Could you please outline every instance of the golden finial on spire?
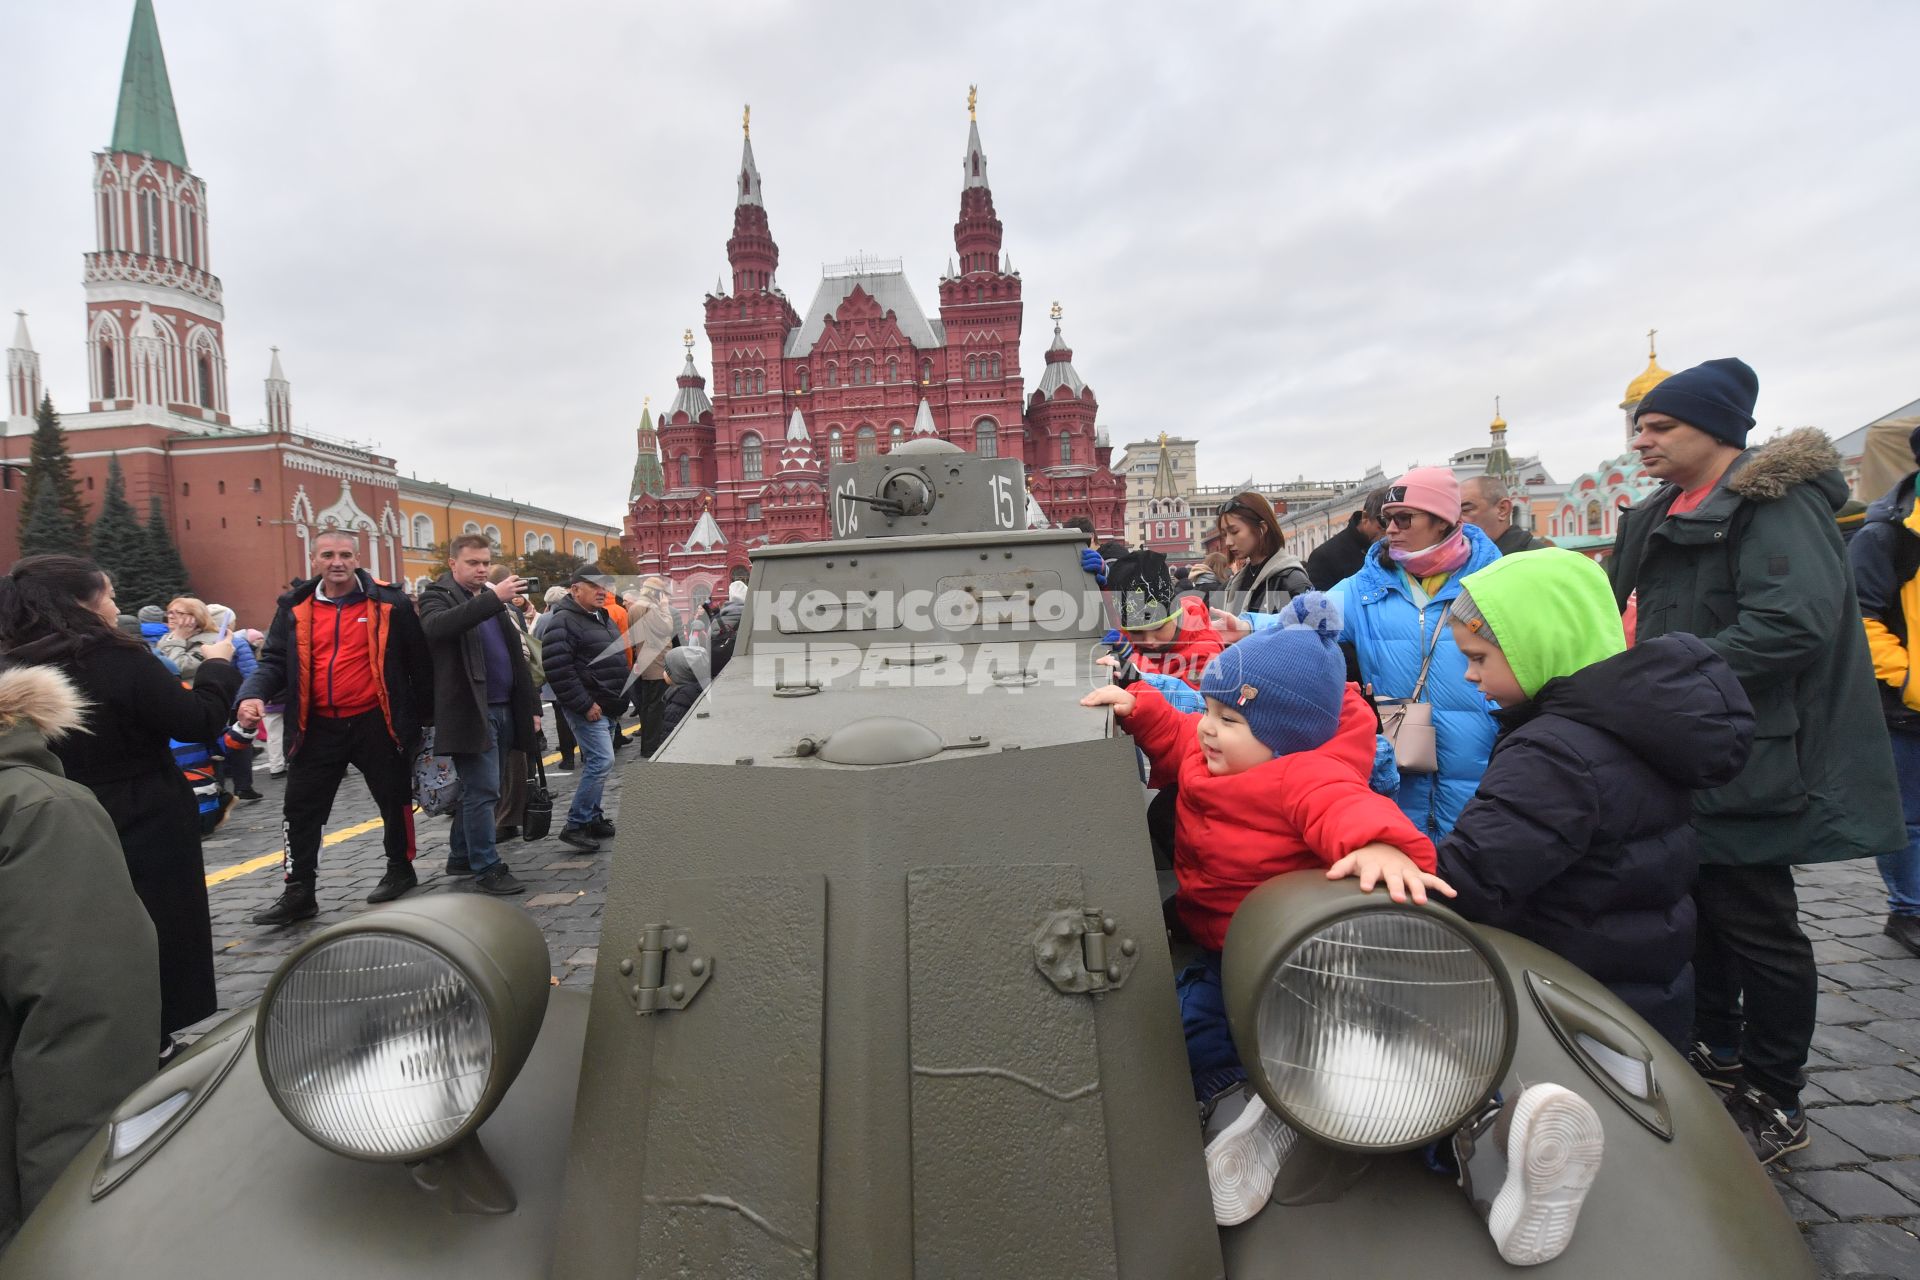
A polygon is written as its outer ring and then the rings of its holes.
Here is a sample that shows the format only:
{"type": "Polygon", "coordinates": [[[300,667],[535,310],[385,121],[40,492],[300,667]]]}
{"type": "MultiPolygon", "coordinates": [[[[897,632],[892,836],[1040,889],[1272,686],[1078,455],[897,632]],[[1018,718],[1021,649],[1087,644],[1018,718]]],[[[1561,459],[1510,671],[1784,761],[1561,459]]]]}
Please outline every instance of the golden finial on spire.
{"type": "Polygon", "coordinates": [[[968,108],[970,121],[977,121],[977,85],[969,85],[968,108]]]}
{"type": "Polygon", "coordinates": [[[1495,413],[1492,421],[1491,426],[1497,429],[1503,429],[1506,425],[1501,410],[1501,396],[1495,395],[1495,413]]]}
{"type": "Polygon", "coordinates": [[[1059,301],[1055,299],[1050,309],[1050,317],[1057,325],[1063,316],[1063,309],[1059,301]]]}
{"type": "Polygon", "coordinates": [[[750,138],[750,120],[751,108],[749,103],[743,107],[743,136],[750,138]]]}
{"type": "Polygon", "coordinates": [[[683,331],[683,344],[690,355],[694,346],[694,337],[691,328],[688,328],[683,331]]]}
{"type": "Polygon", "coordinates": [[[1649,342],[1649,358],[1651,360],[1657,357],[1657,352],[1655,348],[1655,336],[1658,330],[1650,328],[1647,335],[1649,342]]]}
{"type": "Polygon", "coordinates": [[[650,409],[650,395],[643,395],[643,410],[650,409]]]}
{"type": "Polygon", "coordinates": [[[1167,443],[1168,437],[1166,432],[1161,431],[1158,436],[1158,445],[1164,450],[1167,443]]]}

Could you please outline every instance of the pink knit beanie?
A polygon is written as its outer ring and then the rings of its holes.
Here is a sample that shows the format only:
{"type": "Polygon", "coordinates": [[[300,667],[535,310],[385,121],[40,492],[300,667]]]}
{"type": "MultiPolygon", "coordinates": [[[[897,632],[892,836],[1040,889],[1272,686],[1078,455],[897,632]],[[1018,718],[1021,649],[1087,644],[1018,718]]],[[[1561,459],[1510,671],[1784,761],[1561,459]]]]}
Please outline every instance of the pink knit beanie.
{"type": "Polygon", "coordinates": [[[1389,488],[1383,510],[1389,511],[1397,507],[1426,512],[1453,526],[1461,522],[1461,502],[1459,482],[1449,467],[1423,467],[1411,470],[1402,476],[1389,488]]]}

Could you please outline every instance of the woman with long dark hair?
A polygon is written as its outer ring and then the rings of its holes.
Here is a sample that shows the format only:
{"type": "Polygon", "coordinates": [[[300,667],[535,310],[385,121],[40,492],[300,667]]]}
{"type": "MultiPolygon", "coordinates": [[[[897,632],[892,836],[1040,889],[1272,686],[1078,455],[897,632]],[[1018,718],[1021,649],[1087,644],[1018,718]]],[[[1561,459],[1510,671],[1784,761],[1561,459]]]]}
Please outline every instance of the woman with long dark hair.
{"type": "Polygon", "coordinates": [[[217,1008],[210,920],[197,806],[191,789],[175,764],[169,741],[212,742],[224,729],[242,678],[232,664],[233,644],[224,638],[203,644],[191,689],[186,688],[143,643],[119,631],[112,582],[96,564],[74,556],[44,555],[20,559],[0,581],[0,651],[13,661],[58,668],[89,702],[84,731],[67,735],[53,747],[69,778],[91,789],[113,821],[136,892],[153,921],[158,936],[162,1003],[162,1046],[169,1045],[172,1032],[209,1016],[217,1008]]]}
{"type": "Polygon", "coordinates": [[[1218,510],[1217,525],[1228,558],[1245,562],[1226,584],[1225,608],[1232,613],[1277,613],[1295,596],[1313,590],[1303,562],[1285,548],[1285,538],[1270,502],[1257,491],[1246,491],[1235,495],[1218,510]]]}

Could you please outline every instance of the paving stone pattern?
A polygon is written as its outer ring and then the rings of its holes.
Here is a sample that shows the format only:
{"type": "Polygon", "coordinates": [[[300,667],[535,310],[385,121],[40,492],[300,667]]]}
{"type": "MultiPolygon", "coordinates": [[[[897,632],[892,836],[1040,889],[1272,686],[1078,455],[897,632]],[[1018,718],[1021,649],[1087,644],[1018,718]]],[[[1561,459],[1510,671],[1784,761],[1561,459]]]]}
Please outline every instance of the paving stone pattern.
{"type": "MultiPolygon", "coordinates": [[[[374,908],[364,901],[386,869],[377,811],[357,772],[349,771],[325,828],[328,835],[374,821],[372,829],[321,849],[317,889],[320,912],[316,919],[277,929],[251,925],[248,917],[272,903],[282,889],[278,864],[228,880],[209,888],[221,1012],[191,1031],[201,1030],[236,1009],[256,1003],[283,957],[319,929],[374,908]]],[[[541,924],[547,938],[553,975],[565,987],[591,986],[613,844],[607,841],[598,854],[586,854],[557,840],[578,774],[559,773],[551,762],[546,775],[556,798],[552,834],[535,843],[514,839],[501,845],[502,857],[527,887],[524,895],[506,900],[520,904],[541,924]]],[[[264,799],[235,807],[227,822],[203,844],[210,874],[282,849],[281,808],[285,781],[258,767],[255,784],[264,799]]],[[[422,884],[401,900],[458,889],[467,879],[446,877],[449,819],[416,815],[416,872],[422,884]]],[[[620,777],[638,750],[621,750],[602,807],[617,822],[620,777]]]]}
{"type": "Polygon", "coordinates": [[[1827,1277],[1883,1276],[1920,1279],[1920,1073],[1920,960],[1880,932],[1885,920],[1884,889],[1872,861],[1805,867],[1799,874],[1803,924],[1820,961],[1819,1022],[1804,1096],[1814,1143],[1788,1158],[1775,1179],[1827,1277]]]}
{"type": "MultiPolygon", "coordinates": [[[[1776,1183],[1828,1277],[1920,1277],[1920,1004],[1920,960],[1883,935],[1884,891],[1871,861],[1808,867],[1799,874],[1804,923],[1821,959],[1819,1022],[1805,1096],[1814,1143],[1775,1170],[1776,1183]]],[[[371,908],[363,901],[385,869],[378,826],[322,850],[318,891],[322,911],[316,920],[276,930],[254,926],[246,918],[269,904],[281,889],[277,867],[226,880],[210,889],[221,1012],[255,1003],[282,958],[315,930],[371,908]]],[[[516,901],[541,924],[548,941],[552,973],[562,986],[591,986],[612,848],[586,855],[551,837],[535,843],[509,842],[502,853],[529,890],[516,901]]],[[[237,811],[205,845],[210,872],[280,849],[281,782],[259,769],[256,784],[267,798],[237,811]]],[[[458,883],[445,876],[448,820],[418,820],[420,894],[447,892],[458,883]]],[[[357,775],[350,773],[334,807],[328,833],[366,823],[378,815],[357,775]]],[[[619,755],[603,808],[617,821],[621,773],[646,764],[628,749],[619,755]]],[[[549,765],[557,834],[577,774],[559,774],[549,765]]]]}

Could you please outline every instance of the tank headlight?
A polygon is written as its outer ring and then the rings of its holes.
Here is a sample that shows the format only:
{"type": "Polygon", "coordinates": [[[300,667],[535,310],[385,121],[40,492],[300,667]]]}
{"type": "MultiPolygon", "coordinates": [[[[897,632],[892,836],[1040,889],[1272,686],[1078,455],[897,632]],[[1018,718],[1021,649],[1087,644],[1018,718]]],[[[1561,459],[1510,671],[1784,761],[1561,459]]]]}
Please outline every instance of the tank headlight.
{"type": "Polygon", "coordinates": [[[1224,991],[1237,1049],[1263,1099],[1297,1128],[1330,1145],[1363,1153],[1414,1148],[1449,1133],[1497,1088],[1511,1061],[1515,1037],[1515,998],[1505,971],[1471,927],[1443,908],[1393,904],[1383,893],[1364,895],[1351,885],[1306,871],[1278,878],[1250,894],[1234,917],[1223,956],[1224,991]]]}
{"type": "Polygon", "coordinates": [[[318,934],[287,959],[267,988],[257,1019],[258,1060],[268,1092],[285,1117],[308,1138],[341,1154],[374,1161],[417,1161],[447,1149],[480,1125],[510,1085],[537,1036],[549,989],[547,951],[540,930],[524,912],[495,900],[463,896],[430,898],[366,915],[318,934]]]}

